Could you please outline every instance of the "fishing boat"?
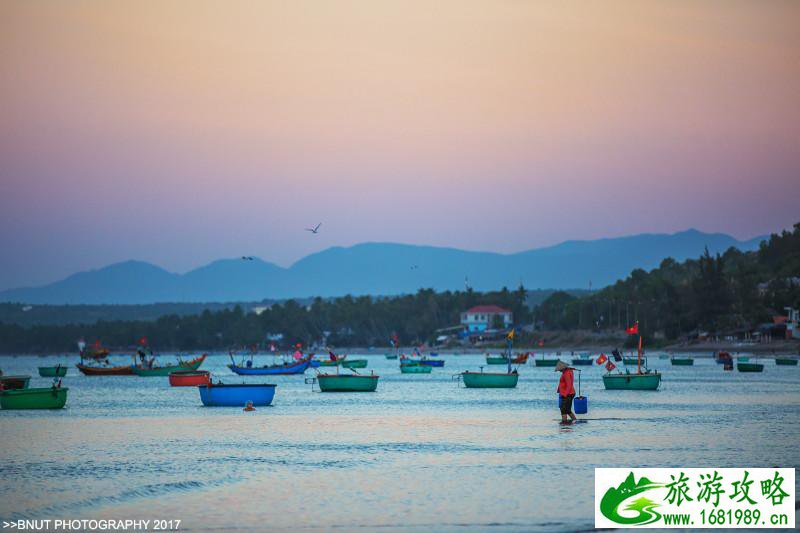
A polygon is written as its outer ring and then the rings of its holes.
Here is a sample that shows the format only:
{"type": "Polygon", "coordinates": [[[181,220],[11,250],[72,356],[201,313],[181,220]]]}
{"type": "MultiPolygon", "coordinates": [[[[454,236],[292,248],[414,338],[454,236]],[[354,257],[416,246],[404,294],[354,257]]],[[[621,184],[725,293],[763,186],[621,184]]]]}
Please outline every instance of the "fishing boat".
{"type": "Polygon", "coordinates": [[[385,358],[388,360],[394,360],[398,359],[398,354],[394,353],[389,353],[391,354],[385,354],[385,358]]]}
{"type": "Polygon", "coordinates": [[[691,357],[671,357],[671,364],[674,366],[693,366],[695,360],[691,357]]]}
{"type": "Polygon", "coordinates": [[[740,372],[750,373],[757,372],[763,372],[764,365],[759,363],[741,362],[737,362],[737,370],[740,372]]]}
{"type": "MultiPolygon", "coordinates": [[[[657,390],[661,382],[662,375],[656,371],[642,370],[642,337],[639,333],[638,351],[636,360],[637,368],[636,373],[632,373],[627,368],[625,373],[613,374],[610,372],[602,376],[605,390],[657,390]]],[[[629,333],[638,334],[638,323],[633,327],[628,329],[629,333]]]]}
{"type": "Polygon", "coordinates": [[[737,359],[737,362],[747,362],[751,359],[750,358],[749,356],[739,356],[735,359],[737,359]]]}
{"type": "Polygon", "coordinates": [[[27,389],[29,385],[29,382],[32,376],[26,375],[19,375],[15,376],[0,376],[0,388],[4,390],[14,390],[27,389]]]}
{"type": "Polygon", "coordinates": [[[483,372],[482,367],[480,372],[474,372],[466,371],[460,374],[462,380],[466,388],[516,388],[518,382],[519,376],[516,370],[501,373],[497,372],[483,372]]]}
{"type": "Polygon", "coordinates": [[[401,373],[406,374],[431,374],[433,367],[426,365],[422,365],[414,362],[412,363],[400,363],[400,369],[401,373]]]}
{"type": "Polygon", "coordinates": [[[342,362],[342,367],[347,368],[366,368],[369,362],[365,359],[350,359],[342,362]]]}
{"type": "MultiPolygon", "coordinates": [[[[516,388],[519,379],[519,375],[516,369],[512,370],[513,350],[513,342],[515,335],[515,331],[513,328],[506,337],[507,346],[505,352],[502,357],[507,367],[506,372],[485,372],[481,366],[479,372],[474,372],[466,371],[455,375],[454,378],[460,379],[467,388],[516,388]]],[[[525,354],[525,361],[527,361],[527,354],[525,354]]]]}
{"type": "Polygon", "coordinates": [[[670,356],[666,354],[660,354],[659,357],[659,359],[663,360],[671,358],[670,357],[670,356]]]}
{"type": "Polygon", "coordinates": [[[379,376],[372,374],[368,375],[354,374],[319,374],[316,378],[321,392],[374,392],[377,388],[379,376]]]}
{"type": "Polygon", "coordinates": [[[318,367],[335,367],[341,365],[346,359],[348,355],[342,355],[340,356],[335,356],[335,359],[314,359],[311,366],[315,368],[318,367]]]}
{"type": "Polygon", "coordinates": [[[785,366],[797,366],[798,364],[798,359],[794,358],[777,358],[775,359],[776,365],[785,366]]]}
{"type": "MultiPolygon", "coordinates": [[[[487,353],[486,358],[486,363],[489,365],[508,365],[508,356],[504,354],[494,356],[487,353]]],[[[529,357],[529,353],[525,353],[521,354],[518,354],[511,359],[511,363],[519,365],[527,363],[529,357]]]]}
{"type": "Polygon", "coordinates": [[[171,373],[181,370],[197,370],[206,358],[206,353],[189,361],[180,361],[177,365],[157,366],[143,366],[139,365],[131,367],[132,372],[136,375],[142,377],[146,377],[167,376],[171,373]]]}
{"type": "Polygon", "coordinates": [[[657,372],[648,372],[640,373],[629,373],[607,374],[603,376],[604,385],[606,390],[657,390],[661,381],[661,374],[657,372]]]}
{"type": "Polygon", "coordinates": [[[67,367],[60,364],[54,367],[38,367],[38,372],[41,377],[64,377],[67,372],[67,367]]]}
{"type": "Polygon", "coordinates": [[[0,406],[3,410],[44,409],[59,409],[64,407],[67,397],[68,388],[62,388],[59,386],[35,388],[30,388],[14,390],[4,390],[0,391],[0,406]]]}
{"type": "Polygon", "coordinates": [[[271,404],[274,397],[276,384],[224,384],[220,382],[215,384],[210,383],[198,386],[201,400],[204,406],[221,407],[243,407],[251,401],[253,406],[267,406],[271,404]]]}
{"type": "Polygon", "coordinates": [[[423,357],[419,362],[419,364],[423,366],[434,367],[444,367],[445,361],[443,360],[434,360],[428,359],[423,357]]]}
{"type": "Polygon", "coordinates": [[[91,376],[106,376],[133,375],[133,365],[113,366],[108,366],[86,365],[82,363],[78,363],[76,366],[84,375],[91,376]]]}
{"type": "MultiPolygon", "coordinates": [[[[633,366],[634,365],[638,366],[639,364],[639,359],[636,357],[623,357],[623,362],[625,365],[629,365],[633,366]]],[[[647,365],[647,359],[648,358],[644,357],[641,360],[642,364],[647,365]]]]}
{"type": "MultiPolygon", "coordinates": [[[[237,365],[233,362],[227,366],[233,372],[240,375],[279,375],[302,374],[309,368],[315,354],[310,354],[300,359],[286,362],[281,364],[265,365],[261,367],[256,367],[245,365],[237,365]]],[[[247,362],[252,366],[252,360],[247,362]]]]}
{"type": "Polygon", "coordinates": [[[571,362],[573,366],[587,366],[592,365],[594,361],[590,358],[587,356],[581,356],[578,358],[573,358],[572,357],[571,362]]]}
{"type": "Polygon", "coordinates": [[[534,362],[536,367],[555,367],[559,360],[558,358],[554,359],[536,358],[535,357],[534,362]]]}
{"type": "Polygon", "coordinates": [[[178,370],[180,371],[171,372],[168,379],[171,386],[175,387],[186,386],[198,386],[210,383],[210,372],[202,370],[178,370]]]}

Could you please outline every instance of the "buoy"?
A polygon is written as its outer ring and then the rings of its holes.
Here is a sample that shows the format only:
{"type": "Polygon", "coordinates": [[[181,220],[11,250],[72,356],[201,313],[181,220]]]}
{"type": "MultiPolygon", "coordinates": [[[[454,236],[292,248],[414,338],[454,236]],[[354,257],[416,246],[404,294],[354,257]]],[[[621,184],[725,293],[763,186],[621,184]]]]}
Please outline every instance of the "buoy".
{"type": "Polygon", "coordinates": [[[243,411],[248,412],[257,410],[253,407],[253,403],[252,401],[248,401],[247,400],[246,405],[243,409],[243,411]]]}

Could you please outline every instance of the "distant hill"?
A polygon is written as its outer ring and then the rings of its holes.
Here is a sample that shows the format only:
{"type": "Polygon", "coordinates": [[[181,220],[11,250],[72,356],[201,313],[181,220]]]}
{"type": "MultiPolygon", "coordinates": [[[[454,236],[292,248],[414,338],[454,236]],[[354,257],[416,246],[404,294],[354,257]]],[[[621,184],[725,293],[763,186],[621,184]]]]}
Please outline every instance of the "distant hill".
{"type": "Polygon", "coordinates": [[[183,274],[175,274],[145,262],[129,261],[75,274],[63,280],[40,287],[13,289],[0,292],[0,302],[22,302],[32,304],[145,304],[163,302],[224,302],[318,296],[363,295],[389,295],[415,292],[422,287],[444,290],[462,290],[467,282],[474,290],[485,291],[507,286],[512,289],[522,283],[529,288],[565,289],[576,288],[600,288],[627,276],[634,268],[653,269],[667,256],[679,261],[700,255],[706,246],[713,254],[735,247],[744,251],[757,249],[764,236],[744,242],[724,234],[688,230],[673,234],[643,234],[626,237],[588,241],[569,241],[553,246],[511,254],[466,251],[457,249],[387,243],[366,243],[348,247],[334,247],[305,257],[287,269],[258,259],[248,261],[237,259],[220,260],[183,274]]]}

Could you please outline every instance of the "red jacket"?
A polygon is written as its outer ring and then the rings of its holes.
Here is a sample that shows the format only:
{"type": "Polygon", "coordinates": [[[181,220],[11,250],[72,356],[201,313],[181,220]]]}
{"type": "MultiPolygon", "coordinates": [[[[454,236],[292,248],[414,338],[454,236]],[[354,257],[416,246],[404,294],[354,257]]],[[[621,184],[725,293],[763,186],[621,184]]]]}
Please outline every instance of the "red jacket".
{"type": "Polygon", "coordinates": [[[571,394],[573,395],[575,394],[574,383],[574,374],[572,368],[566,368],[562,373],[558,386],[557,390],[559,395],[565,397],[571,394]]]}

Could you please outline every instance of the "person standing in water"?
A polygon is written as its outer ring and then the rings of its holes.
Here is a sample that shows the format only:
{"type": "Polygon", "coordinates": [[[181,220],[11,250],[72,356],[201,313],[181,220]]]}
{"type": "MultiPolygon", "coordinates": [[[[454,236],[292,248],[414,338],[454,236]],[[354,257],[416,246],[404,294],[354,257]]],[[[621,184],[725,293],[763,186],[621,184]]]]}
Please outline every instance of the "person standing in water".
{"type": "Polygon", "coordinates": [[[572,410],[573,400],[575,396],[574,381],[574,373],[572,368],[562,361],[558,361],[554,370],[562,373],[558,384],[557,391],[561,399],[561,405],[560,410],[563,424],[568,423],[568,418],[574,422],[576,417],[572,410]]]}

